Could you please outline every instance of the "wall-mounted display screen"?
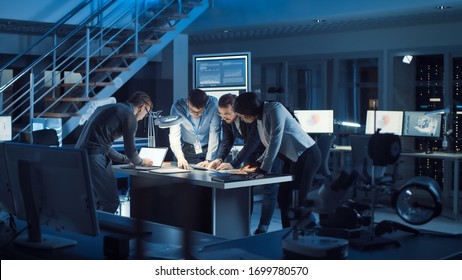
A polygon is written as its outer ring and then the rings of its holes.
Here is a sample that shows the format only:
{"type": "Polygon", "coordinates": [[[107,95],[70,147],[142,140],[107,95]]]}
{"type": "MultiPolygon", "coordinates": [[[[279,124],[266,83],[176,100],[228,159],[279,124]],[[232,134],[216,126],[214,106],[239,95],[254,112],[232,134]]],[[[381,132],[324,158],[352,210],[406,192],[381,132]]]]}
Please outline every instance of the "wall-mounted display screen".
{"type": "Polygon", "coordinates": [[[333,133],[334,129],[334,110],[294,110],[295,115],[299,121],[304,131],[308,133],[333,133]]]}
{"type": "Polygon", "coordinates": [[[425,112],[419,111],[405,111],[404,115],[403,136],[430,137],[440,137],[441,131],[441,125],[442,119],[440,114],[433,115],[425,115],[425,112]]]}
{"type": "Polygon", "coordinates": [[[12,139],[12,120],[11,116],[7,115],[0,115],[0,142],[7,141],[11,141],[12,139]]]}
{"type": "Polygon", "coordinates": [[[378,111],[368,110],[366,118],[366,125],[365,134],[372,134],[379,129],[381,133],[392,133],[400,136],[402,135],[403,117],[403,111],[378,111]],[[375,123],[374,120],[374,115],[375,117],[375,123]]]}
{"type": "Polygon", "coordinates": [[[250,71],[250,53],[231,53],[227,54],[216,54],[194,55],[193,58],[193,88],[198,88],[205,91],[210,90],[218,91],[219,90],[233,89],[249,91],[250,71]]]}

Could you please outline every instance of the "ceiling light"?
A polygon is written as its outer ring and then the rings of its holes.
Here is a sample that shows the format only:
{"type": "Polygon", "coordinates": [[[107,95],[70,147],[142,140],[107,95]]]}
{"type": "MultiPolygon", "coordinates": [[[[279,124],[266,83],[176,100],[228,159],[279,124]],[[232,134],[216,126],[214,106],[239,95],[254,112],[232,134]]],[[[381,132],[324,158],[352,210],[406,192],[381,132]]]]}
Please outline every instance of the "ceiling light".
{"type": "Polygon", "coordinates": [[[408,64],[410,64],[413,58],[413,56],[411,55],[405,55],[403,58],[402,62],[408,64]]]}
{"type": "Polygon", "coordinates": [[[440,10],[444,10],[452,8],[449,6],[436,6],[435,8],[440,10]]]}
{"type": "Polygon", "coordinates": [[[316,23],[326,22],[326,20],[320,19],[314,19],[316,20],[312,20],[316,23]]]}

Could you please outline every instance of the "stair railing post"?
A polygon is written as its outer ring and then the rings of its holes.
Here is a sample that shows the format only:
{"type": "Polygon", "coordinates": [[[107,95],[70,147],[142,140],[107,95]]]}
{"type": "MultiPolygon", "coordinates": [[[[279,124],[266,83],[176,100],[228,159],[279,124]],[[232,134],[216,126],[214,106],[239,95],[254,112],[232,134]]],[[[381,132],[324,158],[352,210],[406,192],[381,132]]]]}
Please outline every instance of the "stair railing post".
{"type": "Polygon", "coordinates": [[[32,67],[30,74],[30,89],[29,91],[30,95],[29,100],[30,104],[29,106],[30,116],[29,121],[30,127],[29,127],[31,134],[32,132],[33,126],[32,126],[34,115],[34,96],[35,92],[34,89],[35,87],[34,82],[35,78],[34,77],[33,69],[32,67]]]}
{"type": "Polygon", "coordinates": [[[136,0],[134,1],[135,9],[135,36],[134,53],[137,54],[138,52],[138,40],[139,18],[139,9],[138,0],[136,0]]]}
{"type": "Polygon", "coordinates": [[[85,72],[85,96],[83,97],[89,97],[89,81],[90,61],[90,29],[87,25],[86,32],[86,53],[85,72]]]}
{"type": "MultiPolygon", "coordinates": [[[[98,55],[100,56],[102,55],[103,43],[104,37],[103,32],[100,32],[99,40],[98,44],[99,48],[98,55]]],[[[101,12],[98,16],[98,22],[99,30],[103,30],[103,15],[101,12]]],[[[103,0],[99,0],[98,3],[98,10],[100,10],[102,8],[103,4],[103,0]]]]}
{"type": "MultiPolygon", "coordinates": [[[[51,79],[52,79],[51,84],[53,90],[52,93],[52,97],[55,98],[56,98],[56,87],[55,83],[56,69],[56,62],[57,52],[56,47],[53,51],[53,63],[51,79]]],[[[53,37],[53,46],[55,47],[57,43],[57,33],[55,30],[53,37]]]]}

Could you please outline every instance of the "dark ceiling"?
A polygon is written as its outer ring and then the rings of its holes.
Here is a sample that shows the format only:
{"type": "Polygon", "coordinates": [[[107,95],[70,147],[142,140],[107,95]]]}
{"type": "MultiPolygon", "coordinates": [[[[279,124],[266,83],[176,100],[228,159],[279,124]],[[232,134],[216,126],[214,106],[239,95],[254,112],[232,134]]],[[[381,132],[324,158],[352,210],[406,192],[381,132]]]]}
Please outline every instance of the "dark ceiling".
{"type": "MultiPolygon", "coordinates": [[[[352,1],[333,0],[327,1],[301,0],[253,0],[249,7],[249,0],[215,0],[209,9],[187,28],[183,33],[188,34],[190,43],[195,44],[231,40],[261,39],[288,36],[306,35],[310,34],[359,30],[455,22],[462,22],[462,0],[435,1],[431,0],[389,0],[383,2],[358,0],[352,1]],[[436,7],[443,4],[448,8],[441,10],[436,7]]],[[[52,25],[46,23],[5,19],[0,19],[0,33],[31,34],[39,35],[44,34],[52,25]]],[[[67,33],[70,27],[65,26],[58,31],[62,35],[67,33]]]]}

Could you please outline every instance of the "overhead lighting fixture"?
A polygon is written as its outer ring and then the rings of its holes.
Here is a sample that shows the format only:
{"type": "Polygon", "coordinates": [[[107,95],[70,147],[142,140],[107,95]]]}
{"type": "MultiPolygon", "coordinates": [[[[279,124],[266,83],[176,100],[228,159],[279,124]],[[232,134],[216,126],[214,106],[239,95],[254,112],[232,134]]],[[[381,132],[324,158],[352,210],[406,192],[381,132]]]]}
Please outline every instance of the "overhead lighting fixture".
{"type": "Polygon", "coordinates": [[[435,8],[440,10],[444,10],[452,8],[449,6],[436,6],[435,8]]]}
{"type": "Polygon", "coordinates": [[[326,22],[326,20],[322,19],[316,19],[312,20],[316,23],[319,23],[326,22]]]}
{"type": "Polygon", "coordinates": [[[410,64],[413,58],[413,56],[411,55],[405,55],[403,58],[402,62],[406,64],[410,64]]]}

